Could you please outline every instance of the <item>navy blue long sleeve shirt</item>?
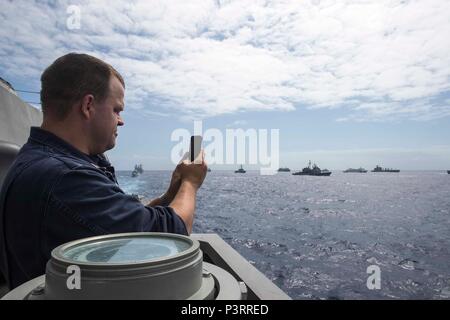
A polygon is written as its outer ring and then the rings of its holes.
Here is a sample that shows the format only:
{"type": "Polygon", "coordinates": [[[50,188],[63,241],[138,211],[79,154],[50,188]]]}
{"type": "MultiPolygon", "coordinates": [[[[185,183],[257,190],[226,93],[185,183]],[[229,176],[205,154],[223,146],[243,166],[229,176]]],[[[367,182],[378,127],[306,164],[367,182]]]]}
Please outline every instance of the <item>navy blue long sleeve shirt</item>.
{"type": "Polygon", "coordinates": [[[184,222],[170,207],[147,207],[134,197],[123,192],[117,182],[113,167],[103,155],[87,156],[54,134],[33,126],[27,143],[23,146],[4,181],[0,198],[0,268],[11,289],[23,283],[45,273],[45,266],[50,257],[51,250],[57,246],[72,240],[99,235],[127,232],[168,232],[188,235],[184,222]]]}

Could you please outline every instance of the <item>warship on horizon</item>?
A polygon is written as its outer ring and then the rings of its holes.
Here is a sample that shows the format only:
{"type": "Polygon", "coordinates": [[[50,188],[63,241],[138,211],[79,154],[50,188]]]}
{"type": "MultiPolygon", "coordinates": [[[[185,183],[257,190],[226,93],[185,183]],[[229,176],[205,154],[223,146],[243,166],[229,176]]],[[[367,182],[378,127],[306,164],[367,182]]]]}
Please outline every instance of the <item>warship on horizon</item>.
{"type": "Polygon", "coordinates": [[[397,173],[401,171],[399,169],[383,168],[378,165],[370,172],[382,172],[397,173]]]}
{"type": "Polygon", "coordinates": [[[330,176],[332,172],[326,169],[321,170],[316,164],[313,164],[312,169],[311,166],[311,161],[309,161],[308,166],[308,167],[303,168],[302,171],[299,171],[292,174],[295,175],[302,175],[321,176],[330,176]]]}
{"type": "Polygon", "coordinates": [[[143,169],[142,164],[138,164],[140,165],[135,165],[134,170],[132,172],[131,176],[134,177],[138,176],[138,175],[143,173],[144,170],[143,169]]]}
{"type": "Polygon", "coordinates": [[[346,173],[365,173],[369,172],[365,169],[361,167],[357,169],[351,168],[348,169],[342,172],[346,173]]]}

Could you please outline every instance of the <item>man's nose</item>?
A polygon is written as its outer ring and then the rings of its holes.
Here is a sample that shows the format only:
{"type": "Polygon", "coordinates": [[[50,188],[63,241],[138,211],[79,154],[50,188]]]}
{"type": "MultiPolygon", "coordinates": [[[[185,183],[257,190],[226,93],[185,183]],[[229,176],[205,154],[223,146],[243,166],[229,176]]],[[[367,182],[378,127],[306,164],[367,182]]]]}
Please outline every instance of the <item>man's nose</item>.
{"type": "Polygon", "coordinates": [[[117,125],[119,126],[123,126],[124,124],[124,122],[121,116],[118,116],[118,121],[117,125]]]}

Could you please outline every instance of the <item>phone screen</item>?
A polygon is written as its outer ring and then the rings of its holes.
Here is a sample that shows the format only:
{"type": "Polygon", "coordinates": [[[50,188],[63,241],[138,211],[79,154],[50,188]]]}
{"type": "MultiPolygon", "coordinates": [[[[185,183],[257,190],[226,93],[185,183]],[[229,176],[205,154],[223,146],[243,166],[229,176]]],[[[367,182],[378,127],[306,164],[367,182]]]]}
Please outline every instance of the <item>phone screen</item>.
{"type": "Polygon", "coordinates": [[[202,136],[191,136],[190,147],[190,158],[191,162],[194,162],[196,160],[201,163],[201,159],[198,159],[199,153],[200,155],[202,140],[202,136]]]}

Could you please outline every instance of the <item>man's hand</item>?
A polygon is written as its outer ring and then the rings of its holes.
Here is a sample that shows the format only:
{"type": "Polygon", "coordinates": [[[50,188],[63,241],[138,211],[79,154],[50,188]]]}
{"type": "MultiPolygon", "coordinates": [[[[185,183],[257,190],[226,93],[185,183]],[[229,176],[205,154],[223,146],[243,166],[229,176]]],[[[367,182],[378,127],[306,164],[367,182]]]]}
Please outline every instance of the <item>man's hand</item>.
{"type": "Polygon", "coordinates": [[[152,200],[147,206],[159,206],[157,205],[167,206],[171,203],[177,194],[180,188],[182,181],[190,184],[197,190],[202,184],[206,176],[207,170],[207,166],[204,160],[204,152],[203,149],[199,155],[201,158],[201,164],[197,164],[189,162],[189,153],[185,154],[182,159],[173,172],[168,190],[162,195],[158,198],[152,200]]]}
{"type": "Polygon", "coordinates": [[[181,174],[181,184],[177,193],[170,205],[185,223],[189,235],[192,231],[193,222],[195,213],[196,195],[197,191],[203,183],[207,173],[207,166],[204,160],[204,153],[202,149],[201,156],[201,164],[192,163],[186,159],[178,165],[176,170],[181,174]]]}
{"type": "Polygon", "coordinates": [[[181,175],[179,169],[180,163],[175,169],[172,174],[171,180],[167,191],[159,197],[152,200],[146,205],[151,207],[155,206],[166,206],[170,204],[173,200],[177,193],[181,185],[181,175]]]}
{"type": "Polygon", "coordinates": [[[160,195],[161,203],[160,205],[166,206],[173,200],[177,193],[181,185],[181,175],[179,171],[179,166],[181,165],[178,165],[173,172],[168,190],[161,196],[160,195]]]}
{"type": "Polygon", "coordinates": [[[200,188],[206,176],[207,172],[207,165],[204,159],[204,151],[202,150],[199,155],[201,162],[197,164],[196,165],[195,161],[191,163],[190,161],[186,159],[181,162],[176,169],[178,175],[179,173],[182,183],[188,183],[192,185],[196,189],[200,188]]]}

